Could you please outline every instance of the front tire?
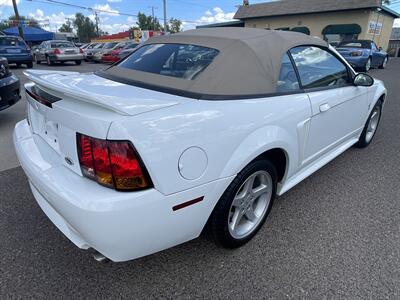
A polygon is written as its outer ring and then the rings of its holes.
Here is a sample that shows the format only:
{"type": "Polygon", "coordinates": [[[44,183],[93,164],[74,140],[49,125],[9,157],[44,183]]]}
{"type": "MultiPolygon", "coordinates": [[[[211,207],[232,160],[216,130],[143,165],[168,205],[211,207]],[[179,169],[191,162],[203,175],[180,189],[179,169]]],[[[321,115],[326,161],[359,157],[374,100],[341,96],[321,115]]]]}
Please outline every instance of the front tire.
{"type": "Polygon", "coordinates": [[[49,56],[47,56],[46,59],[47,63],[49,66],[54,64],[51,60],[49,56]]]}
{"type": "Polygon", "coordinates": [[[77,65],[81,65],[82,61],[80,60],[76,60],[75,63],[77,65]]]}
{"type": "Polygon", "coordinates": [[[27,68],[29,69],[33,68],[33,62],[30,62],[26,63],[27,68]]]}
{"type": "Polygon", "coordinates": [[[258,160],[251,163],[247,166],[239,173],[226,190],[219,201],[210,217],[208,225],[212,236],[217,243],[226,248],[236,248],[241,246],[250,241],[262,226],[266,219],[272,207],[276,192],[277,180],[277,171],[273,164],[267,160],[258,160]]]}
{"type": "Polygon", "coordinates": [[[378,128],[381,117],[382,109],[382,104],[383,104],[381,100],[378,100],[371,112],[365,125],[359,140],[355,146],[358,148],[364,148],[368,146],[372,141],[378,128]]]}

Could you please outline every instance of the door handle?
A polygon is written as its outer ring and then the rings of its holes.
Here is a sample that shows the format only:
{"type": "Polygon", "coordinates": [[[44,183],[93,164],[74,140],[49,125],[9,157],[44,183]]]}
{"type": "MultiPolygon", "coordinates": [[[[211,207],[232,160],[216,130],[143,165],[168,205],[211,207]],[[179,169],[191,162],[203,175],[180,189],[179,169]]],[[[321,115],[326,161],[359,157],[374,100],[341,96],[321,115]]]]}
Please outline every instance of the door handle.
{"type": "Polygon", "coordinates": [[[330,109],[330,105],[326,103],[321,105],[320,104],[319,110],[320,108],[320,112],[324,112],[329,110],[330,109]]]}

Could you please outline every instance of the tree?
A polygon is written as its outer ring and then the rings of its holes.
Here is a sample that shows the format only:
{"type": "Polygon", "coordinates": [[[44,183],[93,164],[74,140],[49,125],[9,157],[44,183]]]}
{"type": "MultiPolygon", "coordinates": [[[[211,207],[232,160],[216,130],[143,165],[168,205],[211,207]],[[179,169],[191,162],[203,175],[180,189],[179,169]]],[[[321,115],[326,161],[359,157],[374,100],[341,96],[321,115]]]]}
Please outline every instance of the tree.
{"type": "Polygon", "coordinates": [[[152,30],[161,31],[163,28],[160,23],[158,19],[155,16],[154,21],[152,16],[147,16],[143,13],[139,12],[138,15],[138,21],[136,22],[138,26],[141,30],[152,30]]]}
{"type": "Polygon", "coordinates": [[[62,24],[60,28],[59,29],[60,32],[72,32],[72,28],[70,23],[69,22],[65,22],[67,23],[62,24]]]}
{"type": "Polygon", "coordinates": [[[178,19],[174,18],[171,18],[168,23],[167,26],[167,31],[171,33],[176,33],[182,31],[182,21],[178,19]]]}
{"type": "Polygon", "coordinates": [[[74,22],[73,23],[75,29],[76,29],[79,40],[83,42],[90,42],[91,38],[97,37],[96,32],[96,27],[94,23],[89,19],[91,18],[86,17],[81,13],[76,13],[74,22]]]}

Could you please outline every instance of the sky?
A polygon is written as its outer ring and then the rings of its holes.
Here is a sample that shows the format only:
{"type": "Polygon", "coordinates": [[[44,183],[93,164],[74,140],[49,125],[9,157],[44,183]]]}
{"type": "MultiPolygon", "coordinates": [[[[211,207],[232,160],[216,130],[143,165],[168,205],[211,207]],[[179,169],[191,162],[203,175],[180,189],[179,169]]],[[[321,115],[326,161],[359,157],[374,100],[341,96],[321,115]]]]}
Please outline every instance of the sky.
{"type": "MultiPolygon", "coordinates": [[[[99,13],[100,23],[100,28],[105,31],[112,33],[127,30],[135,24],[137,20],[135,16],[139,11],[151,16],[152,6],[154,7],[155,16],[160,19],[161,24],[163,17],[163,0],[55,0],[61,2],[108,11],[99,13]]],[[[183,26],[185,30],[195,28],[196,25],[201,25],[232,20],[233,16],[237,9],[237,5],[242,4],[242,0],[166,0],[167,4],[167,19],[172,17],[177,18],[183,21],[183,26]]],[[[93,12],[86,9],[81,9],[60,4],[54,4],[50,3],[45,0],[17,0],[20,15],[33,17],[41,22],[42,27],[48,30],[55,31],[66,21],[66,18],[72,18],[76,12],[80,12],[88,16],[94,20],[93,12]]],[[[5,19],[14,14],[11,0],[0,0],[0,20],[5,19]]],[[[400,12],[400,3],[396,1],[391,8],[400,12]]],[[[266,2],[266,0],[250,0],[251,4],[255,3],[266,2]]],[[[400,19],[396,19],[395,27],[400,27],[400,19]]]]}

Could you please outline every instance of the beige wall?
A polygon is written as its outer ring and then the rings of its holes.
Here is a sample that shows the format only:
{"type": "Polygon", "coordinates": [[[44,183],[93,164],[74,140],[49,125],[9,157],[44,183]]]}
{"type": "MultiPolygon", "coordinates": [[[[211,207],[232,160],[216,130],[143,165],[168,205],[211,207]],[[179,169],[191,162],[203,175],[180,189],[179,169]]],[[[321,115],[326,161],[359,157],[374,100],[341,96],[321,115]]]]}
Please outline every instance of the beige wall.
{"type": "Polygon", "coordinates": [[[369,19],[368,22],[370,21],[382,23],[382,30],[380,35],[375,35],[371,34],[366,31],[361,33],[360,38],[374,40],[376,44],[386,50],[388,49],[388,47],[389,41],[393,26],[394,20],[394,18],[383,12],[371,11],[369,15],[369,19]]]}
{"type": "MultiPolygon", "coordinates": [[[[312,36],[323,38],[322,31],[327,25],[342,24],[350,24],[355,23],[361,26],[362,31],[358,38],[373,39],[373,35],[367,34],[369,21],[371,20],[376,21],[378,12],[371,12],[371,10],[359,10],[357,11],[349,11],[330,13],[311,14],[287,16],[271,17],[252,19],[245,20],[245,27],[251,27],[273,29],[288,27],[292,28],[294,27],[305,26],[309,28],[312,36]]],[[[374,39],[377,44],[385,49],[388,47],[388,43],[394,20],[394,18],[381,12],[380,14],[379,23],[383,23],[383,27],[381,36],[375,36],[374,39]]]]}

